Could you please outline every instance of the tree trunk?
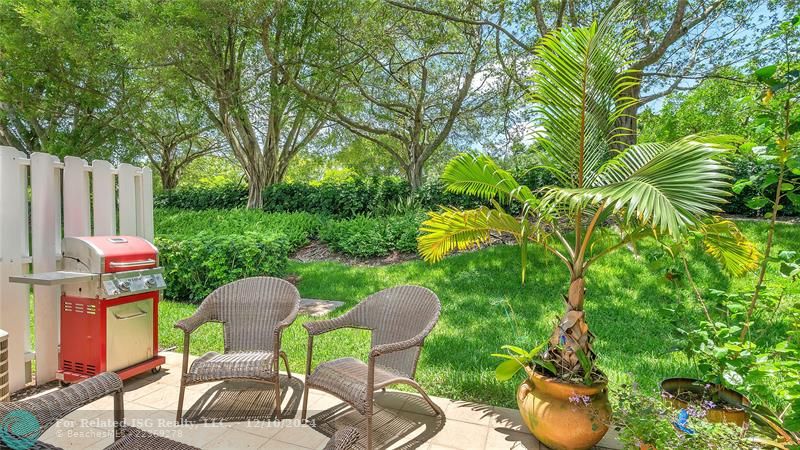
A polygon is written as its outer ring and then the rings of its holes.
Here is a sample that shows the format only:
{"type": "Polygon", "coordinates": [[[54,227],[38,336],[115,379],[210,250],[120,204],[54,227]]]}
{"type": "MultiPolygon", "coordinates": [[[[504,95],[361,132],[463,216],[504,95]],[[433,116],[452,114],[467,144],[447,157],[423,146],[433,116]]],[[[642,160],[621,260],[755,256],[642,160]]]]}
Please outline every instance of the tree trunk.
{"type": "Polygon", "coordinates": [[[261,209],[263,206],[263,191],[267,184],[263,177],[248,177],[248,198],[247,209],[261,209]]]}
{"type": "Polygon", "coordinates": [[[176,173],[168,168],[162,170],[158,170],[161,178],[161,185],[163,190],[171,190],[176,189],[179,181],[179,178],[176,173]]]}
{"type": "Polygon", "coordinates": [[[415,160],[406,166],[406,176],[408,181],[411,186],[412,190],[416,190],[422,185],[423,179],[422,171],[423,169],[423,162],[419,160],[415,160]]]}
{"type": "Polygon", "coordinates": [[[565,298],[565,313],[556,327],[550,339],[550,352],[553,362],[563,371],[583,374],[582,367],[578,355],[581,351],[591,362],[594,358],[591,342],[594,337],[585,321],[584,305],[585,287],[583,276],[578,275],[571,280],[568,294],[565,298]]]}

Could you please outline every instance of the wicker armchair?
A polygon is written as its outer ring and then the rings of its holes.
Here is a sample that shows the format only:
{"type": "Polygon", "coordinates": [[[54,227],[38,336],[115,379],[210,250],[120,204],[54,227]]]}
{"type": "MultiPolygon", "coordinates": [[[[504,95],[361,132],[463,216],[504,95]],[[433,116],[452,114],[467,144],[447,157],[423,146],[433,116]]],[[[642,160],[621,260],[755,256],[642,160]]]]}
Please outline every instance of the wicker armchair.
{"type": "Polygon", "coordinates": [[[280,419],[280,407],[279,358],[283,359],[289,379],[291,375],[286,355],[281,349],[282,330],[292,324],[298,312],[300,296],[296,288],[288,281],[269,277],[255,277],[236,281],[218,288],[207,297],[193,315],[176,323],[175,327],[184,331],[184,342],[182,372],[177,417],[178,422],[182,422],[182,410],[186,386],[206,382],[233,379],[247,379],[275,384],[275,416],[280,419]],[[206,322],[223,322],[224,353],[209,352],[197,359],[189,366],[188,362],[190,334],[206,322]]]}
{"type": "Polygon", "coordinates": [[[198,450],[191,446],[145,432],[136,428],[124,426],[123,383],[117,374],[106,372],[76,384],[26,400],[0,404],[0,418],[3,418],[3,430],[0,434],[0,449],[57,449],[60,448],[37,440],[40,435],[70,413],[107,395],[114,395],[114,429],[115,442],[105,450],[134,450],[143,449],[186,450],[198,450]],[[20,421],[16,427],[8,428],[14,420],[20,421]],[[23,431],[24,435],[14,435],[12,431],[23,431]]]}
{"type": "Polygon", "coordinates": [[[309,334],[302,416],[302,420],[306,419],[309,388],[325,391],[343,400],[367,418],[367,448],[372,449],[372,432],[373,392],[393,384],[406,384],[415,388],[430,405],[437,415],[444,414],[414,379],[417,363],[424,340],[436,324],[440,311],[440,304],[436,295],[428,289],[416,286],[400,286],[381,291],[368,297],[342,316],[329,320],[303,323],[309,334]],[[371,330],[371,349],[367,363],[353,358],[341,358],[321,364],[311,373],[313,337],[340,328],[358,328],[371,330]]]}

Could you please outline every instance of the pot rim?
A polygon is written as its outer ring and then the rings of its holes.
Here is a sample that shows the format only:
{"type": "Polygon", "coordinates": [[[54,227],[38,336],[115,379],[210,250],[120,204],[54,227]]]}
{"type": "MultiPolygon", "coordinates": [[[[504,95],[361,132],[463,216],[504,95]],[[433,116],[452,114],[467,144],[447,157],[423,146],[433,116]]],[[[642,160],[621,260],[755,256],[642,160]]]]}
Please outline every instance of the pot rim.
{"type": "Polygon", "coordinates": [[[591,385],[580,384],[567,382],[552,376],[542,374],[527,367],[526,368],[529,378],[533,382],[537,381],[545,383],[549,383],[557,385],[563,388],[569,388],[575,390],[575,393],[593,395],[601,392],[607,389],[608,381],[594,383],[591,385]]]}
{"type": "MultiPolygon", "coordinates": [[[[744,411],[750,404],[749,398],[745,395],[735,390],[718,383],[712,383],[697,379],[684,377],[674,377],[664,379],[659,383],[659,387],[662,393],[666,393],[672,395],[676,392],[672,392],[664,387],[665,384],[670,382],[675,383],[685,383],[691,386],[696,386],[702,389],[706,385],[711,385],[718,392],[720,392],[740,398],[741,402],[741,406],[733,405],[729,405],[732,406],[737,407],[737,410],[744,411]]],[[[671,399],[687,404],[689,404],[683,400],[677,399],[671,399]]],[[[722,408],[715,407],[714,409],[720,409],[722,408]]]]}

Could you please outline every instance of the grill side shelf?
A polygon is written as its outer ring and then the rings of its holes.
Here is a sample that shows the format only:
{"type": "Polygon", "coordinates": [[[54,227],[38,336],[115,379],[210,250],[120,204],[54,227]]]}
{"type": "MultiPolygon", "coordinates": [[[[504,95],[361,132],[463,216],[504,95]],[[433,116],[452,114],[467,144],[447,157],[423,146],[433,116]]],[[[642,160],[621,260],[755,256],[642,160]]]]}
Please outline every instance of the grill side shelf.
{"type": "Polygon", "coordinates": [[[100,279],[99,274],[63,271],[57,271],[53,272],[47,272],[9,277],[9,282],[47,286],[54,286],[66,284],[79,283],[94,281],[100,279]]]}

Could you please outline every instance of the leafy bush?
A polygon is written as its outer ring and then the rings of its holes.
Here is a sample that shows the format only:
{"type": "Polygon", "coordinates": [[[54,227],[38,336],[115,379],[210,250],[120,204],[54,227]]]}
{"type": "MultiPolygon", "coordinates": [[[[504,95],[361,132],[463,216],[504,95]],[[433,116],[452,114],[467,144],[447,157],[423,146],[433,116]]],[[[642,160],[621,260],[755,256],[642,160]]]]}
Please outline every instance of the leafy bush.
{"type": "Polygon", "coordinates": [[[217,287],[242,278],[256,276],[280,276],[284,274],[287,265],[289,246],[286,236],[278,232],[269,233],[247,232],[237,235],[222,235],[211,232],[202,232],[192,236],[176,237],[157,237],[155,243],[159,249],[161,261],[167,282],[166,297],[175,300],[199,303],[217,287]]]}
{"type": "MultiPolygon", "coordinates": [[[[305,212],[331,216],[351,218],[358,215],[377,214],[382,215],[396,213],[396,206],[411,202],[422,209],[429,209],[444,205],[467,207],[476,206],[476,201],[466,196],[445,192],[442,184],[437,181],[425,185],[413,194],[407,181],[390,177],[377,177],[366,179],[351,179],[340,181],[328,181],[320,183],[280,183],[267,187],[263,192],[264,212],[305,212]]],[[[176,208],[192,210],[244,208],[247,202],[247,189],[241,186],[226,185],[221,187],[185,188],[157,193],[154,203],[157,208],[176,208]]]]}
{"type": "Polygon", "coordinates": [[[234,184],[220,185],[222,186],[207,187],[187,188],[158,192],[154,197],[154,206],[157,208],[178,208],[192,210],[217,209],[228,209],[247,206],[248,190],[245,186],[234,184]]]}
{"type": "Polygon", "coordinates": [[[406,252],[415,252],[417,231],[423,217],[420,213],[401,216],[373,217],[361,216],[347,220],[329,220],[324,223],[319,232],[320,239],[325,242],[335,251],[358,257],[369,257],[390,255],[393,251],[406,252]]]}
{"type": "MultiPolygon", "coordinates": [[[[741,189],[727,200],[730,202],[722,206],[726,213],[750,216],[762,217],[766,210],[755,210],[747,206],[748,200],[760,195],[760,188],[770,174],[774,174],[777,168],[776,164],[768,162],[754,154],[738,154],[731,158],[733,169],[731,174],[734,182],[751,181],[749,184],[741,183],[741,189]]],[[[784,207],[780,214],[784,216],[800,216],[800,208],[796,206],[785,197],[782,203],[784,207]]],[[[769,199],[774,199],[776,187],[773,180],[773,185],[765,188],[763,192],[769,199]]],[[[800,181],[798,174],[791,173],[785,182],[797,185],[800,181]]]]}
{"type": "Polygon", "coordinates": [[[266,213],[256,210],[237,209],[233,210],[218,210],[188,211],[177,209],[155,209],[155,228],[158,235],[174,238],[182,238],[191,237],[202,231],[218,235],[235,235],[245,232],[270,233],[279,232],[285,236],[289,245],[289,250],[293,251],[307,244],[311,238],[316,237],[322,221],[317,215],[306,213],[266,213]]]}
{"type": "MultiPolygon", "coordinates": [[[[443,205],[467,209],[479,206],[482,202],[468,196],[446,192],[443,183],[438,180],[427,183],[413,193],[406,181],[389,177],[376,177],[367,179],[349,179],[341,181],[327,181],[320,183],[280,183],[267,187],[263,194],[265,212],[305,212],[340,217],[351,218],[357,215],[387,215],[407,212],[405,205],[413,205],[415,209],[431,210],[443,205]]],[[[157,193],[154,202],[157,208],[176,208],[194,210],[244,208],[247,203],[247,187],[230,184],[216,187],[185,188],[157,193]]],[[[753,178],[755,186],[764,181],[764,176],[772,167],[746,155],[738,155],[732,161],[734,169],[731,174],[734,180],[753,178]]],[[[722,206],[725,213],[755,216],[760,214],[747,207],[746,202],[754,195],[755,187],[747,187],[742,192],[729,197],[729,203],[722,206]]],[[[519,181],[534,190],[546,185],[556,184],[554,177],[542,169],[533,169],[516,175],[519,181]]],[[[787,203],[783,216],[800,216],[800,210],[787,203]]],[[[794,184],[800,180],[790,179],[794,184]]],[[[517,213],[513,208],[509,212],[517,213]]]]}

